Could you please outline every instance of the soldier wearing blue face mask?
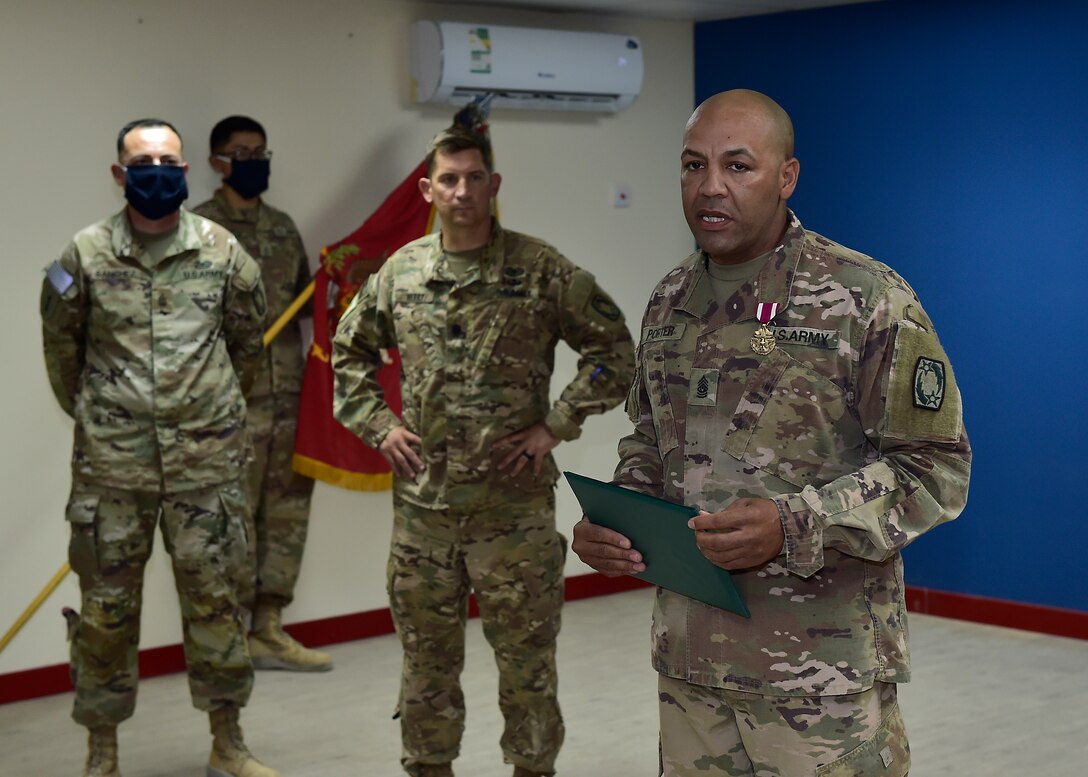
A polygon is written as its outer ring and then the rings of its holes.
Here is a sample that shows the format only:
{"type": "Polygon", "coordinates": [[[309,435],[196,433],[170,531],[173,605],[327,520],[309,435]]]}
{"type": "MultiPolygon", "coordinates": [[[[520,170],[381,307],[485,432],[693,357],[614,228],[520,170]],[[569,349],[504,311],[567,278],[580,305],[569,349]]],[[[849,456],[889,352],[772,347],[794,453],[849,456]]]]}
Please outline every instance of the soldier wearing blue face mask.
{"type": "Polygon", "coordinates": [[[244,474],[250,447],[246,432],[244,395],[261,352],[266,299],[258,266],[225,228],[179,208],[187,193],[181,137],[163,120],[145,119],[128,124],[120,131],[112,174],[129,202],[124,210],[79,232],[46,271],[41,298],[43,348],[50,384],[61,407],[75,421],[71,495],[65,512],[70,526],[69,560],[81,586],[81,611],[71,628],[71,674],[75,690],[73,718],[91,732],[84,777],[118,777],[117,726],[133,714],[136,700],[142,584],[157,525],[171,557],[182,617],[186,663],[193,706],[209,713],[213,743],[207,774],[212,777],[278,777],[248,753],[237,718],[250,696],[253,676],[236,594],[236,578],[246,547],[244,474]]]}
{"type": "MultiPolygon", "coordinates": [[[[248,530],[253,540],[239,582],[239,602],[252,613],[252,628],[247,640],[255,668],[300,671],[325,671],[332,668],[331,655],[302,646],[282,629],[282,609],[291,603],[299,573],[307,534],[313,480],[292,471],[298,405],[304,364],[301,327],[296,317],[279,333],[262,354],[252,388],[247,393],[247,425],[256,452],[247,469],[248,497],[252,508],[248,530]]],[[[272,152],[267,147],[267,136],[261,124],[247,116],[230,116],[217,123],[211,132],[209,164],[223,179],[213,197],[192,210],[229,229],[260,266],[268,298],[267,325],[273,324],[307,286],[311,276],[307,255],[295,223],[287,214],[267,204],[261,196],[268,187],[272,152]]]]}

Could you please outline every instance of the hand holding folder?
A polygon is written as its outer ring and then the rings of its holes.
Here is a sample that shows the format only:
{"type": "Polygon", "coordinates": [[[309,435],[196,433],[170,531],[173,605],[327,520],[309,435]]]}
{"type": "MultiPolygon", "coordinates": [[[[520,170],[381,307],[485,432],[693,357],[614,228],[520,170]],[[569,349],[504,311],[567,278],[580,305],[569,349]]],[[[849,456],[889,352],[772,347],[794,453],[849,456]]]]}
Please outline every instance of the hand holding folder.
{"type": "Polygon", "coordinates": [[[694,531],[688,527],[688,520],[699,512],[695,508],[687,507],[569,472],[563,472],[589,521],[625,535],[642,555],[646,570],[633,576],[713,606],[750,617],[749,610],[734,585],[729,572],[716,566],[704,557],[696,544],[694,531]]]}

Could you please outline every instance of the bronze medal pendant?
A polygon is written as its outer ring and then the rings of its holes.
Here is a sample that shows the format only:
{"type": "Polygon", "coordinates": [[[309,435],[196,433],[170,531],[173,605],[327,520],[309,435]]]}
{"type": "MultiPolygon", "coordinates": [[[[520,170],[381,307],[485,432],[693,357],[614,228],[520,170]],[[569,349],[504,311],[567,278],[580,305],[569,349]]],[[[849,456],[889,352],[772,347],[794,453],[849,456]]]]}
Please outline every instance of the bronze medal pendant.
{"type": "Polygon", "coordinates": [[[766,355],[772,352],[776,347],[776,339],[773,333],[768,329],[766,325],[761,325],[751,337],[751,345],[753,352],[762,355],[766,355]]]}
{"type": "Polygon", "coordinates": [[[776,316],[778,309],[778,303],[757,303],[756,316],[761,325],[753,334],[750,342],[753,352],[760,355],[766,355],[772,352],[776,347],[776,339],[774,334],[766,325],[776,316]]]}

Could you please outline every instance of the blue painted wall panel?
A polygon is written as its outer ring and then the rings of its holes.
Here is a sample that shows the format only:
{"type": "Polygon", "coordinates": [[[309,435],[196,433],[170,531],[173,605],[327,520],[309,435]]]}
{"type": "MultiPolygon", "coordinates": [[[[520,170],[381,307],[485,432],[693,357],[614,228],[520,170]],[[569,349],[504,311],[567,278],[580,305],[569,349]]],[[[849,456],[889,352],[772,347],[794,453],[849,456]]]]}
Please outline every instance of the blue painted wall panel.
{"type": "Polygon", "coordinates": [[[807,227],[892,265],[912,283],[937,326],[964,392],[966,422],[976,455],[969,506],[958,521],[935,530],[906,551],[908,584],[1088,611],[1086,471],[1088,332],[1082,312],[1088,293],[1088,239],[1085,186],[1088,179],[1088,3],[890,1],[695,25],[696,100],[725,89],[743,87],[767,92],[784,106],[795,122],[801,176],[791,204],[807,227]]]}

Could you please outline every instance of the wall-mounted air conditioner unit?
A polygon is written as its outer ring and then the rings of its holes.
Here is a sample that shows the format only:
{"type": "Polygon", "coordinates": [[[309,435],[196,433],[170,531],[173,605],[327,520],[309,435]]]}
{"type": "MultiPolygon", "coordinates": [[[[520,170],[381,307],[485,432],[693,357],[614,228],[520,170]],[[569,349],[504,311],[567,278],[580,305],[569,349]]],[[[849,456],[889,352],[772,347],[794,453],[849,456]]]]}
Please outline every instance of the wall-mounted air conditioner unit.
{"type": "Polygon", "coordinates": [[[634,36],[445,22],[419,21],[411,25],[413,95],[416,102],[442,102],[461,106],[488,92],[496,94],[490,107],[616,112],[630,105],[640,92],[643,72],[642,47],[634,36]]]}

